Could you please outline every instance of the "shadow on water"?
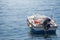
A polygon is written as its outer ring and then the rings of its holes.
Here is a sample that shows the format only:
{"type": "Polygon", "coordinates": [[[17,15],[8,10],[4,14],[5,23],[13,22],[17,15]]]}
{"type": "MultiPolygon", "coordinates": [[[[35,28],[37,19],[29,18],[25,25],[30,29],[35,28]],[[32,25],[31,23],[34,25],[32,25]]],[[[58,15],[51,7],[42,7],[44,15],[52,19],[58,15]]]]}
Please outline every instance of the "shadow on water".
{"type": "MultiPolygon", "coordinates": [[[[30,35],[32,38],[37,37],[41,38],[41,37],[45,39],[50,38],[54,38],[58,36],[57,35],[56,33],[54,34],[39,34],[31,33],[30,31],[30,35]]],[[[51,39],[51,40],[52,40],[53,39],[51,39]]]]}

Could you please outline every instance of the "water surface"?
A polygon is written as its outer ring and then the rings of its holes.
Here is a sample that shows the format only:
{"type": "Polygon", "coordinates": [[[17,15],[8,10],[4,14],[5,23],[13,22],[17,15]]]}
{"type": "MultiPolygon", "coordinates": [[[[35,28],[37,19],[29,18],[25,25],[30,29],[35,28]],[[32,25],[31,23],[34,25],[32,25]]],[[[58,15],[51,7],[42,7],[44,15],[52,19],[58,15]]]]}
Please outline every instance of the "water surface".
{"type": "Polygon", "coordinates": [[[0,0],[0,40],[60,40],[60,0],[0,0]],[[56,22],[58,26],[56,33],[56,35],[50,35],[46,38],[45,39],[45,35],[35,35],[30,33],[30,30],[26,23],[27,16],[29,16],[35,13],[41,14],[49,16],[53,15],[53,18],[56,22]]]}

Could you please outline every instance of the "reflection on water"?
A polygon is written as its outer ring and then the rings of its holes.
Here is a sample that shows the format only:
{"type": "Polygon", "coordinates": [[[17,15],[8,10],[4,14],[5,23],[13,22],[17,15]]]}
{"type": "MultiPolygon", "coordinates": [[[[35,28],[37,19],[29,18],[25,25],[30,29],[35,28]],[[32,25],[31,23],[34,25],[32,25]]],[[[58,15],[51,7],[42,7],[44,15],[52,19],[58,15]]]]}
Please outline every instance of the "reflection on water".
{"type": "Polygon", "coordinates": [[[56,34],[38,34],[30,33],[29,35],[31,36],[30,40],[54,40],[58,39],[56,34]]]}
{"type": "Polygon", "coordinates": [[[41,37],[48,38],[52,36],[58,36],[55,34],[40,34],[30,33],[30,34],[33,38],[34,36],[37,37],[41,37]]]}
{"type": "Polygon", "coordinates": [[[0,0],[0,40],[60,40],[60,0],[0,0]],[[56,22],[58,26],[56,33],[56,35],[46,35],[48,34],[43,35],[31,34],[30,35],[30,30],[28,26],[26,25],[26,21],[27,17],[25,16],[29,16],[33,14],[34,13],[43,14],[49,16],[53,15],[53,18],[56,22]]]}

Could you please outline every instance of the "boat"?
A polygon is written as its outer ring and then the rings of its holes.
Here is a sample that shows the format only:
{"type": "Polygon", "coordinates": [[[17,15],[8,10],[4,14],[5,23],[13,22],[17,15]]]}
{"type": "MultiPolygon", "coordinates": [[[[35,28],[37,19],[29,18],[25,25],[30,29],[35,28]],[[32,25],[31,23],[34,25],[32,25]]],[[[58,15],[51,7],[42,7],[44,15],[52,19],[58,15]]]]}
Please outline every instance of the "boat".
{"type": "Polygon", "coordinates": [[[48,33],[56,33],[57,25],[53,19],[54,18],[49,17],[45,15],[43,15],[37,14],[39,15],[34,15],[27,17],[27,24],[29,28],[30,28],[32,33],[39,33],[43,34],[48,33]]]}

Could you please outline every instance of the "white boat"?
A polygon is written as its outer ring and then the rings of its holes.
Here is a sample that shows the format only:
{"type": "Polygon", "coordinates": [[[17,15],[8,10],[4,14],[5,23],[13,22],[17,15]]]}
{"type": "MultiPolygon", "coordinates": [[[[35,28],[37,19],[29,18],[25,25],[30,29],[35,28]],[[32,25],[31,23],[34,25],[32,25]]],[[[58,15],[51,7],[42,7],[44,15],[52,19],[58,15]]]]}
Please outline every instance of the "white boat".
{"type": "Polygon", "coordinates": [[[28,26],[31,30],[31,32],[36,33],[46,33],[44,32],[51,33],[55,33],[57,28],[57,25],[53,19],[47,16],[43,15],[34,15],[27,17],[27,24],[28,26]]]}

